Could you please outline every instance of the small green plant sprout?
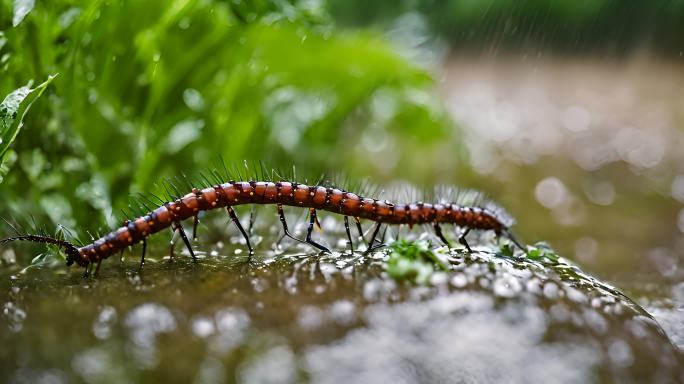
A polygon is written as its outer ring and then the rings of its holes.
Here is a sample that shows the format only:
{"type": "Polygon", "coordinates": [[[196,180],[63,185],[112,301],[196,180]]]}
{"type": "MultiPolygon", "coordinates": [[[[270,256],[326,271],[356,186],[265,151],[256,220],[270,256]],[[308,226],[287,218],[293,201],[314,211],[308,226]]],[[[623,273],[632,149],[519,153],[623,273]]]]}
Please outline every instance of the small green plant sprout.
{"type": "Polygon", "coordinates": [[[532,246],[528,246],[527,257],[535,261],[539,261],[545,264],[557,264],[559,261],[559,257],[549,244],[543,242],[539,242],[532,246]]]}
{"type": "Polygon", "coordinates": [[[390,251],[389,258],[386,263],[386,270],[390,277],[397,280],[407,280],[419,284],[425,284],[433,273],[438,270],[446,271],[449,269],[446,252],[433,248],[429,241],[409,241],[401,240],[389,246],[390,251]]]}

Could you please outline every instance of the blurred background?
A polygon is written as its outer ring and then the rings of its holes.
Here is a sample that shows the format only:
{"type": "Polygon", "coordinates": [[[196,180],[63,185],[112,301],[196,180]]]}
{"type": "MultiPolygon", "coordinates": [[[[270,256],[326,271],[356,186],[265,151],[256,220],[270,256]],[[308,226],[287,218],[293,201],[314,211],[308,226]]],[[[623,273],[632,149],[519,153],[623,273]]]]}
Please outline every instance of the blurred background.
{"type": "MultiPolygon", "coordinates": [[[[16,383],[107,382],[231,382],[300,382],[323,371],[329,382],[349,382],[346,373],[361,374],[370,367],[369,383],[397,372],[396,383],[416,376],[426,383],[476,372],[485,380],[577,382],[629,382],[628,369],[647,372],[638,382],[667,382],[668,372],[680,369],[671,344],[684,348],[684,0],[633,0],[402,0],[119,0],[0,0],[0,139],[0,217],[54,230],[63,224],[85,239],[118,224],[136,193],[159,194],[164,179],[211,170],[220,162],[263,161],[274,168],[298,167],[298,174],[344,173],[353,181],[366,179],[379,186],[405,182],[426,190],[439,183],[481,189],[518,218],[514,231],[528,245],[543,240],[590,275],[618,287],[652,314],[669,337],[667,341],[647,316],[635,317],[611,295],[589,300],[575,287],[587,288],[574,269],[563,266],[564,283],[535,276],[546,267],[529,257],[525,263],[498,255],[480,260],[431,287],[395,284],[379,266],[345,264],[344,254],[325,259],[263,247],[264,265],[248,266],[239,236],[223,214],[211,214],[219,242],[200,232],[200,268],[183,257],[174,263],[159,262],[168,249],[167,235],[154,236],[144,273],[137,273],[138,248],[123,263],[105,262],[101,278],[83,279],[75,270],[67,271],[54,252],[25,245],[0,249],[0,345],[0,371],[16,383]],[[523,288],[540,301],[510,296],[523,288]],[[410,289],[404,298],[397,298],[395,287],[410,289]],[[566,335],[562,331],[576,322],[577,332],[566,335]],[[32,100],[18,136],[19,119],[32,100]],[[493,275],[494,265],[511,264],[493,275]]],[[[279,233],[278,226],[252,236],[256,242],[279,233]]],[[[12,233],[3,221],[0,236],[12,233]]]]}
{"type": "MultiPolygon", "coordinates": [[[[127,208],[132,194],[159,192],[158,183],[167,178],[213,169],[221,156],[228,162],[259,160],[279,169],[295,165],[308,174],[345,172],[352,180],[368,179],[380,185],[404,181],[425,189],[440,183],[480,189],[499,202],[519,220],[514,230],[526,243],[545,242],[590,273],[621,288],[652,312],[676,345],[684,345],[684,103],[684,1],[550,0],[402,0],[302,0],[54,1],[0,0],[0,96],[37,89],[34,101],[14,142],[6,127],[16,117],[1,108],[0,150],[6,150],[0,168],[0,216],[35,222],[51,230],[61,224],[81,233],[103,231],[119,223],[118,212],[127,208]]],[[[18,255],[20,264],[27,265],[35,254],[18,255]]]]}

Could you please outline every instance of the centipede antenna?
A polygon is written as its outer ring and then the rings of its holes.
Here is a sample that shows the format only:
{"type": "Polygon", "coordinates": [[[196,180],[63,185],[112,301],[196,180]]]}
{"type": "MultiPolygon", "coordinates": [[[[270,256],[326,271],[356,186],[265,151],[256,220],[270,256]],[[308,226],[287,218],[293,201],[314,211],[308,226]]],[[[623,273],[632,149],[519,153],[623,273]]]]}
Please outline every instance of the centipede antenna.
{"type": "Polygon", "coordinates": [[[327,253],[332,254],[330,250],[322,245],[312,240],[312,235],[314,224],[317,220],[316,210],[313,208],[309,208],[309,223],[307,231],[306,242],[307,243],[320,250],[327,253]]]}
{"type": "Polygon", "coordinates": [[[249,254],[251,258],[254,252],[252,247],[250,241],[249,237],[240,223],[238,218],[235,212],[231,206],[227,206],[226,209],[231,219],[243,236],[245,238],[247,246],[249,250],[249,254]]]}

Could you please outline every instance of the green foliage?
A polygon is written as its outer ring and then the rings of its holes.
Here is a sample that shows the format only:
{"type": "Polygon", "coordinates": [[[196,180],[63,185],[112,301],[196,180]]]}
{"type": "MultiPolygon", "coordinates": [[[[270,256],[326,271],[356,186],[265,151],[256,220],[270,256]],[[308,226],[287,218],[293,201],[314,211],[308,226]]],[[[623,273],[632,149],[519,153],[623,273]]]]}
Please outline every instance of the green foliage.
{"type": "MultiPolygon", "coordinates": [[[[44,103],[26,118],[26,127],[13,144],[17,162],[1,187],[7,204],[0,208],[0,216],[37,217],[49,227],[59,223],[93,231],[118,222],[113,215],[128,204],[130,195],[140,192],[156,193],[154,185],[167,177],[208,170],[221,156],[229,161],[264,160],[276,167],[302,166],[314,173],[326,170],[364,170],[364,177],[378,171],[369,162],[366,147],[369,142],[413,143],[419,139],[425,152],[449,135],[451,128],[438,100],[428,97],[433,81],[423,69],[399,57],[387,44],[372,35],[340,33],[332,28],[327,15],[318,2],[267,0],[228,2],[216,0],[140,1],[38,1],[20,21],[10,0],[0,2],[0,94],[8,93],[31,80],[59,73],[44,103]]],[[[397,156],[389,170],[417,167],[412,159],[397,156]]]]}
{"type": "Polygon", "coordinates": [[[53,80],[55,76],[50,76],[47,81],[39,85],[35,88],[31,88],[32,83],[15,90],[5,97],[0,106],[0,184],[4,176],[9,170],[9,166],[5,161],[10,146],[23,126],[23,119],[33,102],[42,94],[45,89],[53,80]]]}
{"type": "Polygon", "coordinates": [[[555,264],[559,262],[559,257],[556,253],[548,244],[544,243],[538,243],[528,248],[527,257],[532,260],[540,261],[546,264],[555,264]]]}
{"type": "Polygon", "coordinates": [[[386,263],[386,270],[390,277],[399,280],[406,280],[421,284],[427,283],[430,276],[437,270],[448,270],[448,267],[445,254],[433,249],[430,243],[425,241],[409,241],[399,240],[391,245],[389,258],[386,263]]]}
{"type": "Polygon", "coordinates": [[[516,52],[524,51],[544,54],[548,51],[583,52],[596,52],[623,54],[647,47],[671,57],[679,57],[684,33],[684,1],[660,1],[640,0],[626,1],[608,0],[430,0],[425,1],[403,0],[381,0],[370,2],[362,0],[329,0],[328,5],[333,15],[341,24],[349,25],[388,24],[403,14],[416,12],[423,16],[432,31],[448,41],[458,49],[467,48],[488,52],[499,52],[509,50],[516,52]]]}

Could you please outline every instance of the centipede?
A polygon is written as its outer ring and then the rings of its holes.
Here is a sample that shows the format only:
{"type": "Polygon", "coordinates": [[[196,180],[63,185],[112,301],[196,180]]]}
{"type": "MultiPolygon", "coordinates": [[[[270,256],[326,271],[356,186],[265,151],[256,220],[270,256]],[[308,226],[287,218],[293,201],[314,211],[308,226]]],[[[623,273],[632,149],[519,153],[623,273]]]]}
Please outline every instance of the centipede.
{"type": "MultiPolygon", "coordinates": [[[[469,252],[473,252],[465,237],[472,231],[492,231],[498,237],[505,237],[525,253],[527,248],[513,235],[510,228],[516,222],[503,209],[491,201],[483,199],[476,205],[468,205],[454,201],[425,202],[421,201],[398,202],[370,197],[325,183],[300,183],[280,176],[276,173],[261,172],[258,177],[242,180],[230,178],[227,182],[218,171],[212,171],[213,180],[203,176],[201,186],[189,188],[189,192],[182,194],[178,188],[164,196],[168,199],[158,198],[158,207],[139,211],[137,217],[124,220],[122,225],[106,234],[83,245],[77,245],[64,239],[49,236],[45,234],[20,234],[0,240],[0,244],[16,241],[26,241],[57,246],[66,255],[66,266],[77,265],[84,268],[84,277],[89,276],[93,271],[97,274],[103,261],[137,244],[142,244],[140,271],[144,265],[148,237],[168,228],[172,230],[171,256],[177,235],[181,238],[192,260],[198,260],[184,227],[184,222],[193,219],[192,239],[196,238],[197,227],[200,213],[207,211],[224,210],[244,238],[250,259],[254,252],[249,233],[240,221],[233,207],[244,205],[273,205],[282,227],[282,236],[310,246],[319,252],[332,253],[330,249],[313,239],[313,228],[319,226],[318,213],[323,211],[342,216],[348,244],[351,252],[355,253],[352,232],[354,225],[361,241],[365,242],[362,220],[374,223],[363,254],[367,255],[385,246],[377,237],[382,226],[406,225],[410,227],[427,224],[432,227],[437,238],[445,245],[451,247],[451,243],[444,234],[442,225],[451,224],[461,229],[457,241],[469,252]],[[305,239],[298,238],[290,232],[284,211],[285,206],[308,210],[308,224],[305,239]]],[[[224,176],[233,176],[227,172],[224,176]]]]}

